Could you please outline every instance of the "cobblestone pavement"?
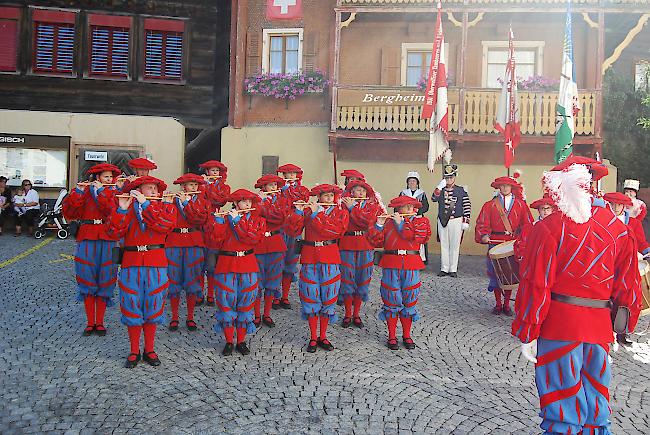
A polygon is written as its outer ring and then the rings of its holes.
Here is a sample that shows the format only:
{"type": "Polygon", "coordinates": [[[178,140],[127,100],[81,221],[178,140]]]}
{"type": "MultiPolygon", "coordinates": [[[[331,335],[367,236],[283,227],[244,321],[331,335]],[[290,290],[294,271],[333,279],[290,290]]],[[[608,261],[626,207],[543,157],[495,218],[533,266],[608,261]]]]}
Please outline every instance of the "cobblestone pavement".
{"type": "MultiPolygon", "coordinates": [[[[162,328],[157,337],[157,349],[163,364],[156,369],[142,364],[132,370],[121,368],[129,348],[125,328],[119,324],[117,307],[108,310],[107,337],[80,337],[85,318],[81,304],[76,302],[72,260],[73,242],[56,240],[13,264],[0,267],[0,305],[0,386],[3,398],[0,419],[1,433],[79,432],[262,433],[537,433],[539,421],[532,366],[524,361],[513,338],[509,334],[509,319],[488,314],[493,302],[485,290],[486,280],[482,275],[483,257],[462,257],[459,279],[437,278],[430,272],[425,274],[420,306],[423,319],[413,327],[417,350],[392,352],[385,348],[385,324],[378,321],[378,272],[373,280],[372,301],[363,310],[365,329],[331,327],[330,339],[337,348],[331,352],[304,353],[308,334],[306,322],[299,320],[296,292],[292,291],[293,310],[272,311],[277,327],[264,327],[250,339],[251,356],[221,357],[222,338],[212,331],[212,308],[198,307],[199,331],[190,334],[183,326],[174,334],[162,328]]],[[[634,336],[642,343],[614,354],[612,400],[614,433],[650,433],[650,347],[647,336],[634,336]]],[[[0,263],[39,243],[35,239],[0,237],[0,263]]],[[[648,318],[641,321],[639,329],[648,330],[648,318]]]]}

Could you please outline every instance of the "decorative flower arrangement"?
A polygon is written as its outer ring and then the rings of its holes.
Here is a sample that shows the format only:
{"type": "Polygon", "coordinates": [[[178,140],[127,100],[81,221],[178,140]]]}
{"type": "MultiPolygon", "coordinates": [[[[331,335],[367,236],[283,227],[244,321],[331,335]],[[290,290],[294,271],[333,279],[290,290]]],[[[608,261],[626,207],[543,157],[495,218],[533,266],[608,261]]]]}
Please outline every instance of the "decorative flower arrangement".
{"type": "Polygon", "coordinates": [[[309,93],[323,93],[325,89],[330,83],[321,71],[317,70],[311,72],[288,74],[281,74],[263,73],[245,79],[244,84],[245,89],[244,92],[250,95],[257,95],[287,100],[294,100],[299,96],[309,93]]]}
{"type": "MultiPolygon", "coordinates": [[[[418,81],[416,85],[416,89],[421,92],[423,93],[425,92],[428,80],[428,76],[422,76],[418,81]]],[[[448,87],[454,85],[454,76],[452,71],[448,71],[447,74],[447,85],[448,87]]]]}
{"type": "MultiPolygon", "coordinates": [[[[550,78],[540,75],[532,75],[525,79],[521,77],[516,78],[517,82],[517,86],[518,90],[536,92],[544,92],[559,91],[559,80],[554,79],[550,78]]],[[[503,78],[497,78],[498,84],[503,84],[503,78]]]]}

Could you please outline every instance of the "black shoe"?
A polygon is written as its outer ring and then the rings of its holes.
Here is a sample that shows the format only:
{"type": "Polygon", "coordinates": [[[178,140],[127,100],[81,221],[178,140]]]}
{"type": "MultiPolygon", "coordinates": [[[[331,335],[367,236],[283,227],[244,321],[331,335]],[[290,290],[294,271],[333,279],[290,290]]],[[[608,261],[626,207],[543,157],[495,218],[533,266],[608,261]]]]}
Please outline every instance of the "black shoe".
{"type": "Polygon", "coordinates": [[[257,317],[255,317],[253,321],[254,326],[257,328],[259,328],[261,324],[261,318],[257,317]]]}
{"type": "Polygon", "coordinates": [[[354,317],[353,320],[353,325],[358,328],[363,328],[364,325],[360,317],[354,317]]]}
{"type": "Polygon", "coordinates": [[[444,277],[448,275],[448,273],[443,271],[441,271],[436,275],[439,277],[444,277]]]}
{"type": "Polygon", "coordinates": [[[137,366],[137,365],[140,360],[140,354],[136,354],[132,353],[127,357],[126,363],[125,361],[124,367],[127,368],[131,369],[137,366]]]}
{"type": "Polygon", "coordinates": [[[288,299],[281,299],[279,303],[279,307],[283,309],[291,309],[291,305],[288,299]]]}
{"type": "Polygon", "coordinates": [[[328,339],[323,339],[317,341],[318,346],[325,350],[330,351],[334,349],[334,346],[330,343],[328,339]]]}
{"type": "Polygon", "coordinates": [[[271,328],[275,327],[275,324],[273,320],[270,316],[263,316],[262,319],[262,323],[271,328]]]}
{"type": "Polygon", "coordinates": [[[152,351],[152,352],[143,353],[142,358],[143,361],[147,363],[151,366],[156,367],[161,365],[161,363],[156,353],[152,351]]]}
{"type": "Polygon", "coordinates": [[[202,298],[196,300],[196,304],[194,305],[198,306],[202,306],[204,303],[204,299],[202,298]]]}
{"type": "Polygon", "coordinates": [[[626,345],[632,345],[633,343],[629,338],[627,334],[617,334],[617,341],[619,344],[626,345]]]}
{"type": "Polygon", "coordinates": [[[496,306],[491,310],[492,314],[496,315],[500,315],[502,312],[502,308],[497,306],[496,306]]]}
{"type": "Polygon", "coordinates": [[[169,325],[168,328],[170,331],[177,331],[179,327],[179,322],[176,320],[172,320],[169,325]]]}
{"type": "Polygon", "coordinates": [[[408,338],[404,338],[403,336],[403,343],[406,349],[410,350],[415,349],[416,346],[412,339],[410,337],[408,338]]]}
{"type": "Polygon", "coordinates": [[[213,307],[216,306],[214,299],[209,299],[209,297],[206,303],[206,307],[207,306],[213,307]]]}
{"type": "Polygon", "coordinates": [[[222,355],[225,356],[231,356],[233,352],[234,347],[233,343],[226,343],[222,351],[222,355]]]}
{"type": "Polygon", "coordinates": [[[247,345],[246,342],[240,342],[242,343],[238,343],[235,348],[236,348],[237,352],[238,352],[243,355],[248,355],[250,354],[250,350],[247,345]]]}
{"type": "Polygon", "coordinates": [[[510,307],[504,307],[502,311],[504,315],[508,316],[512,316],[513,314],[513,313],[510,307]]]}
{"type": "Polygon", "coordinates": [[[395,337],[395,339],[389,339],[387,342],[387,347],[391,350],[399,350],[398,341],[395,337]]]}
{"type": "Polygon", "coordinates": [[[457,276],[457,272],[451,272],[447,275],[453,278],[457,278],[458,274],[457,276]]]}
{"type": "Polygon", "coordinates": [[[310,353],[314,353],[316,352],[318,343],[317,340],[310,340],[306,349],[307,352],[310,353]]]}
{"type": "Polygon", "coordinates": [[[278,299],[274,299],[272,305],[272,309],[277,310],[283,308],[280,305],[280,300],[278,299]]]}
{"type": "Polygon", "coordinates": [[[107,332],[106,327],[105,329],[104,325],[96,325],[94,331],[96,335],[101,336],[101,337],[106,336],[107,332]]]}
{"type": "Polygon", "coordinates": [[[86,326],[82,333],[82,336],[87,337],[93,334],[93,333],[95,329],[95,325],[89,325],[87,326],[86,326]]]}
{"type": "Polygon", "coordinates": [[[190,331],[196,331],[197,329],[197,325],[195,321],[193,320],[187,320],[186,323],[187,329],[190,331]]]}
{"type": "Polygon", "coordinates": [[[350,317],[344,317],[341,326],[344,328],[348,328],[352,323],[352,318],[350,317]]]}

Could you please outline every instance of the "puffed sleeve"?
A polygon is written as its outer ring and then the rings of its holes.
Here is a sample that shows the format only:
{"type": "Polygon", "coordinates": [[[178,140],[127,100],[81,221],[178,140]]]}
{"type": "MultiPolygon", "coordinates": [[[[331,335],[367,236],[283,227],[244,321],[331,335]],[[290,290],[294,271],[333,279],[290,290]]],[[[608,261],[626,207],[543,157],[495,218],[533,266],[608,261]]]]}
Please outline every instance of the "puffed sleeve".
{"type": "MultiPolygon", "coordinates": [[[[304,228],[305,220],[305,216],[303,211],[299,210],[294,210],[294,212],[287,215],[284,226],[284,229],[287,234],[292,237],[296,237],[301,234],[304,228]]],[[[307,210],[307,213],[310,213],[310,210],[307,210]]]]}
{"type": "Polygon", "coordinates": [[[352,209],[349,209],[350,221],[356,225],[362,228],[370,228],[376,220],[377,216],[380,212],[379,205],[374,203],[368,203],[365,207],[361,208],[360,204],[356,204],[352,209]]]}
{"type": "Polygon", "coordinates": [[[339,207],[335,207],[329,214],[322,210],[315,212],[305,218],[311,220],[315,230],[325,239],[338,239],[344,234],[348,226],[349,220],[349,214],[339,207]]]}
{"type": "Polygon", "coordinates": [[[118,240],[124,237],[128,231],[129,225],[133,217],[133,213],[131,213],[131,209],[125,210],[118,208],[110,214],[106,234],[114,240],[118,240]]]}
{"type": "Polygon", "coordinates": [[[118,203],[115,196],[116,190],[108,188],[99,188],[93,196],[96,202],[101,213],[105,216],[110,216],[114,210],[118,208],[118,203]]]}
{"type": "Polygon", "coordinates": [[[176,214],[173,204],[167,203],[150,202],[147,206],[143,205],[143,209],[142,216],[147,228],[159,233],[164,234],[171,232],[176,224],[176,214]]]}
{"type": "Polygon", "coordinates": [[[257,216],[252,216],[249,218],[245,218],[241,216],[234,217],[227,215],[228,222],[240,242],[251,245],[257,245],[262,239],[266,230],[266,222],[264,218],[257,216]]]}
{"type": "Polygon", "coordinates": [[[366,233],[366,238],[371,245],[376,248],[383,247],[384,243],[384,237],[385,239],[384,233],[385,225],[379,225],[376,223],[369,228],[367,235],[366,233]]]}
{"type": "Polygon", "coordinates": [[[75,188],[66,196],[62,204],[63,208],[63,213],[66,219],[71,220],[80,219],[85,201],[85,192],[77,188],[75,188]]]}
{"type": "Polygon", "coordinates": [[[640,314],[642,299],[642,291],[638,266],[636,240],[629,230],[625,240],[616,256],[614,279],[612,291],[612,299],[615,307],[627,307],[630,312],[630,317],[628,325],[628,332],[633,332],[635,328],[640,314]]]}
{"type": "Polygon", "coordinates": [[[205,225],[208,220],[209,211],[208,202],[206,199],[202,198],[198,195],[197,195],[185,203],[183,209],[186,218],[189,224],[193,226],[198,227],[205,225]]]}
{"type": "Polygon", "coordinates": [[[489,236],[491,232],[490,213],[491,202],[486,202],[483,206],[477,218],[475,229],[475,239],[476,243],[482,243],[481,238],[485,235],[489,236]]]}
{"type": "Polygon", "coordinates": [[[413,241],[419,244],[426,244],[431,236],[431,230],[429,220],[425,217],[416,217],[410,220],[407,219],[402,221],[397,227],[399,234],[403,239],[413,241]]]}

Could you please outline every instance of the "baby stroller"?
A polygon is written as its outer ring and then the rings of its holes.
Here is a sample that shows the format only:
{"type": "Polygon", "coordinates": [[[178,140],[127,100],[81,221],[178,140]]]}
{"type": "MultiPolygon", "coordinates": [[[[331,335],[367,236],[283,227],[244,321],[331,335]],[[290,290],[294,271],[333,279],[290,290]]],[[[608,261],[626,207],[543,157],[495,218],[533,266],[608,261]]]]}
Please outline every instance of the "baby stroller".
{"type": "Polygon", "coordinates": [[[45,236],[47,231],[56,231],[58,239],[66,239],[69,234],[69,224],[64,217],[62,211],[62,204],[63,200],[67,194],[67,190],[63,189],[60,193],[52,210],[48,210],[48,206],[47,203],[42,205],[40,215],[36,221],[36,228],[34,234],[35,238],[39,239],[45,236]]]}

